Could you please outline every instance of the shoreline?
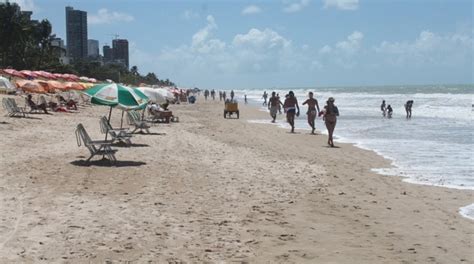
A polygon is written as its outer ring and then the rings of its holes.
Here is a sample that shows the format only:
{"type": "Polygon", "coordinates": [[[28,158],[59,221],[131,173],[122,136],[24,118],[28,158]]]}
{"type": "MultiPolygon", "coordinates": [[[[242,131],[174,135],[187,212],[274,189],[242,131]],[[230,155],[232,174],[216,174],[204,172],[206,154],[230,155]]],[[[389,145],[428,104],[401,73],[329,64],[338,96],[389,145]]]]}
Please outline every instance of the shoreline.
{"type": "MultiPolygon", "coordinates": [[[[472,222],[458,214],[457,209],[472,198],[472,192],[406,183],[398,177],[388,177],[372,172],[371,168],[391,165],[375,152],[358,148],[352,144],[340,143],[338,148],[325,147],[326,136],[313,136],[300,131],[294,135],[267,125],[248,123],[251,118],[268,118],[268,114],[240,103],[241,119],[226,119],[222,117],[223,103],[206,101],[201,96],[195,105],[172,105],[171,109],[180,119],[179,123],[155,125],[151,130],[160,135],[136,135],[131,139],[136,146],[118,149],[119,166],[113,168],[94,161],[92,166],[83,166],[79,161],[89,155],[84,147],[77,148],[74,135],[75,125],[82,122],[93,139],[100,139],[99,117],[108,113],[108,108],[98,106],[86,107],[73,114],[34,115],[37,119],[6,118],[2,109],[0,132],[6,146],[0,151],[2,168],[0,180],[0,214],[9,216],[0,223],[0,262],[86,262],[99,263],[107,260],[139,262],[153,261],[218,262],[328,263],[368,263],[433,262],[448,263],[472,261],[472,222]]],[[[112,126],[120,125],[120,110],[112,112],[112,126]]]]}

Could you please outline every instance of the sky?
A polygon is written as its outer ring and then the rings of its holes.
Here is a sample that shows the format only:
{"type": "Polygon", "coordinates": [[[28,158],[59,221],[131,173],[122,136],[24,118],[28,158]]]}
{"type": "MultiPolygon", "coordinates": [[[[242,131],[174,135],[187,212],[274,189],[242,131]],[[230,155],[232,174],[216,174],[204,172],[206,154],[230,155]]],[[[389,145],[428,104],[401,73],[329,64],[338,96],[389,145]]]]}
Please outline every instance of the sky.
{"type": "Polygon", "coordinates": [[[253,88],[342,86],[432,84],[473,84],[473,65],[474,43],[473,17],[474,9],[472,0],[269,0],[260,1],[240,0],[203,1],[191,0],[160,1],[156,0],[68,0],[10,0],[19,3],[23,10],[32,10],[34,19],[48,19],[52,24],[54,33],[65,39],[65,5],[88,12],[88,38],[100,40],[100,46],[111,43],[115,34],[130,41],[130,65],[136,65],[141,73],[155,72],[160,79],[168,78],[183,87],[239,89],[253,88]]]}

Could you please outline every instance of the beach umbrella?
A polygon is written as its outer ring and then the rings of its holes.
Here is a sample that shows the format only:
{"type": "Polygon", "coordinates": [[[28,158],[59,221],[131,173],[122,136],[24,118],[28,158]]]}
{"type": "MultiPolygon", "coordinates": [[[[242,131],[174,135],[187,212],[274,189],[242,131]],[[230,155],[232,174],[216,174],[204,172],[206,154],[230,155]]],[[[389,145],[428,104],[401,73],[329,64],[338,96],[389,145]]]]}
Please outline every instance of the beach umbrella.
{"type": "Polygon", "coordinates": [[[149,101],[160,104],[166,102],[167,98],[161,93],[156,89],[148,87],[139,87],[135,89],[137,89],[147,96],[149,99],[149,101]]]}
{"type": "Polygon", "coordinates": [[[85,88],[84,86],[79,83],[75,82],[65,82],[64,84],[67,89],[74,90],[84,90],[85,88]]]}
{"type": "Polygon", "coordinates": [[[0,90],[4,90],[8,93],[16,90],[16,87],[6,78],[0,76],[0,90]]]}
{"type": "Polygon", "coordinates": [[[43,87],[47,89],[49,93],[50,92],[56,92],[57,90],[64,91],[68,89],[65,84],[58,81],[50,80],[48,81],[39,81],[39,83],[43,85],[43,87]]]}
{"type": "MultiPolygon", "coordinates": [[[[110,121],[111,116],[112,108],[115,107],[122,109],[122,111],[126,110],[139,109],[144,109],[148,102],[148,97],[140,91],[132,88],[114,83],[97,84],[83,92],[91,98],[91,103],[95,104],[100,105],[110,106],[108,121],[110,121]]],[[[123,111],[122,116],[121,127],[123,120],[123,111]]],[[[106,134],[106,140],[107,138],[107,132],[106,134]]]]}
{"type": "MultiPolygon", "coordinates": [[[[123,110],[139,109],[143,109],[147,105],[148,101],[148,97],[140,91],[132,88],[114,83],[107,83],[105,84],[99,84],[92,87],[84,91],[85,94],[91,97],[91,103],[99,105],[105,105],[111,107],[110,112],[112,109],[112,107],[117,107],[123,110]]],[[[109,121],[110,119],[111,111],[109,114],[109,121]]]]}
{"type": "Polygon", "coordinates": [[[38,78],[39,76],[33,72],[29,70],[21,70],[23,71],[19,71],[28,78],[38,78]]]}
{"type": "Polygon", "coordinates": [[[79,82],[80,85],[84,87],[84,89],[87,89],[93,87],[94,85],[93,83],[81,82],[79,82]]]}
{"type": "Polygon", "coordinates": [[[49,79],[56,80],[57,78],[54,74],[44,71],[33,71],[35,72],[32,72],[40,77],[47,79],[49,79]]]}
{"type": "Polygon", "coordinates": [[[154,89],[154,90],[162,95],[167,99],[172,100],[175,98],[174,94],[168,90],[163,88],[156,88],[158,89],[154,89]]]}
{"type": "Polygon", "coordinates": [[[16,70],[12,69],[3,69],[3,72],[10,75],[14,77],[22,78],[26,78],[26,76],[22,73],[16,70]]]}
{"type": "Polygon", "coordinates": [[[16,80],[15,82],[18,88],[19,88],[26,92],[39,93],[46,93],[46,91],[43,86],[41,86],[38,82],[29,80],[19,79],[20,80],[16,80]]]}

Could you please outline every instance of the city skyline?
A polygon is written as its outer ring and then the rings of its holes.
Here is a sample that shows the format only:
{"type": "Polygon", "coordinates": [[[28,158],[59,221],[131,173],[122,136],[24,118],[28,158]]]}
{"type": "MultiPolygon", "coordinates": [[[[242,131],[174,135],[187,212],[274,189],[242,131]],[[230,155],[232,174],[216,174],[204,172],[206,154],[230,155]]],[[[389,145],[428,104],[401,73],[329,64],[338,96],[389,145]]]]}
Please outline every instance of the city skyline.
{"type": "MultiPolygon", "coordinates": [[[[463,0],[430,2],[422,1],[385,1],[329,0],[316,1],[302,0],[301,1],[245,2],[238,1],[227,3],[185,1],[174,3],[167,1],[150,2],[138,1],[133,3],[105,1],[98,3],[86,1],[75,1],[69,5],[88,12],[89,39],[97,39],[103,45],[111,45],[115,34],[129,40],[130,66],[136,65],[141,73],[156,72],[160,78],[169,78],[184,86],[252,88],[271,87],[362,85],[472,83],[473,32],[472,27],[472,2],[463,0]]],[[[33,18],[48,18],[53,25],[53,32],[64,38],[64,31],[58,23],[62,16],[51,16],[63,1],[31,1],[19,1],[34,11],[33,18]]],[[[70,2],[64,2],[63,8],[70,2]]]]}

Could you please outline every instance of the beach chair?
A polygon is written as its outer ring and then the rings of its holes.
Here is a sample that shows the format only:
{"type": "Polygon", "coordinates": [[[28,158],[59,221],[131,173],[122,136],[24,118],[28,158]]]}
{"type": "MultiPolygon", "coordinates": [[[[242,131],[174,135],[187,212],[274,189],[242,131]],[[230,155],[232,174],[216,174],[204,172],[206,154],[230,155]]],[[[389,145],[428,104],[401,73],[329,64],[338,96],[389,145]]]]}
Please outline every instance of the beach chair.
{"type": "Polygon", "coordinates": [[[128,129],[116,129],[111,126],[109,122],[105,116],[100,117],[100,123],[101,131],[103,134],[107,134],[107,133],[111,136],[113,141],[117,140],[126,144],[127,145],[131,145],[131,143],[130,139],[132,135],[126,131],[128,129]]]}
{"type": "Polygon", "coordinates": [[[144,131],[145,129],[146,133],[150,133],[149,129],[150,127],[147,123],[146,121],[141,120],[140,113],[139,113],[136,111],[130,110],[132,111],[127,111],[127,114],[129,125],[131,125],[135,126],[135,129],[131,132],[132,134],[136,132],[134,131],[140,130],[139,133],[143,133],[143,129],[144,131]]]}
{"type": "Polygon", "coordinates": [[[2,104],[4,108],[5,108],[7,112],[7,116],[12,117],[27,117],[27,111],[23,108],[17,106],[15,99],[11,98],[3,98],[2,100],[2,104]]]}
{"type": "Polygon", "coordinates": [[[97,140],[93,141],[90,137],[82,124],[78,124],[75,132],[76,136],[77,143],[79,147],[82,145],[81,142],[83,143],[85,147],[90,151],[90,157],[85,161],[88,162],[95,156],[98,155],[107,156],[110,162],[114,163],[117,161],[115,157],[116,149],[112,149],[110,145],[113,143],[113,140],[97,140]]]}

